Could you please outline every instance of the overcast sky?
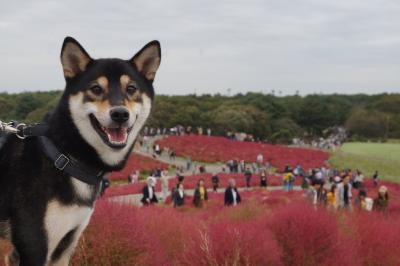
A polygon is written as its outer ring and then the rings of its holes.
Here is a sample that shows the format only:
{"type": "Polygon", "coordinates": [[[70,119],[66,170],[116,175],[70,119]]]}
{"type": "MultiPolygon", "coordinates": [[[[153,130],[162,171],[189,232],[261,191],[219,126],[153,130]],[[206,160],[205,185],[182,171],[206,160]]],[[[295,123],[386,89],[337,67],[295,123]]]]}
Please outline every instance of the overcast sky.
{"type": "Polygon", "coordinates": [[[162,44],[162,63],[156,77],[155,86],[157,94],[226,93],[229,87],[232,93],[252,91],[268,93],[272,90],[286,94],[293,94],[298,90],[301,94],[316,93],[363,93],[400,92],[400,0],[336,0],[332,1],[312,0],[245,0],[241,1],[227,0],[208,0],[94,1],[75,0],[61,1],[39,0],[30,1],[0,0],[0,91],[16,92],[26,90],[52,90],[65,88],[59,58],[60,49],[64,37],[70,35],[77,39],[94,58],[111,57],[131,58],[144,44],[157,38],[162,44]]]}

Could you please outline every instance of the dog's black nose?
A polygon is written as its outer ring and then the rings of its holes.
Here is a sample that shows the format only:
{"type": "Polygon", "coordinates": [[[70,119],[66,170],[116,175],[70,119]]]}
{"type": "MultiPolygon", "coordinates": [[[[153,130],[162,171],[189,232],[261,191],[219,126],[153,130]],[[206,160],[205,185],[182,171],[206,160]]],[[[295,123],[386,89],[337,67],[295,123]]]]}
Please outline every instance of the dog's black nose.
{"type": "Polygon", "coordinates": [[[127,108],[123,107],[114,107],[110,110],[110,114],[111,118],[113,121],[121,124],[125,122],[129,119],[129,112],[127,108]]]}

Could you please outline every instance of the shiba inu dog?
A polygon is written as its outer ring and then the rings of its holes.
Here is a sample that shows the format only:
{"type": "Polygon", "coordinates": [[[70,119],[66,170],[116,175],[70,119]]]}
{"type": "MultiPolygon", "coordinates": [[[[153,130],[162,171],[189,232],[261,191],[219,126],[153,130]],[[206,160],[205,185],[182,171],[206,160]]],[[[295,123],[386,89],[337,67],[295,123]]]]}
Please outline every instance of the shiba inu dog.
{"type": "Polygon", "coordinates": [[[81,234],[89,222],[97,198],[101,189],[102,179],[107,172],[121,169],[125,164],[140,131],[149,116],[154,95],[153,82],[161,60],[160,44],[156,40],[145,45],[131,60],[113,59],[92,59],[79,43],[71,37],[66,37],[61,52],[61,59],[66,86],[58,105],[45,119],[48,128],[43,136],[27,138],[22,140],[13,135],[8,135],[0,150],[0,236],[11,240],[15,249],[6,259],[8,265],[67,265],[81,234]]]}

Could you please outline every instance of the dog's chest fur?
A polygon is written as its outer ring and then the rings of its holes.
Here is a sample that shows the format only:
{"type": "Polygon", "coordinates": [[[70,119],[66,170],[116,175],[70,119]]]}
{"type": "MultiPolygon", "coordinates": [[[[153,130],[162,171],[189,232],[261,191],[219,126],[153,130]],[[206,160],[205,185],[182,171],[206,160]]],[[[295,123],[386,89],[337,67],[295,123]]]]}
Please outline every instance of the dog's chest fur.
{"type": "MultiPolygon", "coordinates": [[[[86,227],[89,221],[93,211],[93,206],[75,204],[65,204],[57,200],[48,201],[44,217],[44,227],[47,237],[47,247],[48,251],[47,256],[47,262],[53,265],[64,265],[69,259],[78,242],[80,236],[86,227]]],[[[84,201],[88,201],[95,197],[96,192],[93,187],[74,178],[71,178],[72,186],[78,199],[84,201]]]]}

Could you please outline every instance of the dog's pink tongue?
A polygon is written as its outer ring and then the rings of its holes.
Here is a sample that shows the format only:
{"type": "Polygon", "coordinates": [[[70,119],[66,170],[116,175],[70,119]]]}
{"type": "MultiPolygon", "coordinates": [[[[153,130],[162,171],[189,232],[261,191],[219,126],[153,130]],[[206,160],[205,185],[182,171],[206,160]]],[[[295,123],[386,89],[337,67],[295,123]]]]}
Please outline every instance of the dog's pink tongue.
{"type": "Polygon", "coordinates": [[[115,142],[124,142],[126,139],[127,133],[127,129],[125,128],[110,128],[106,130],[110,139],[110,141],[115,142]]]}

